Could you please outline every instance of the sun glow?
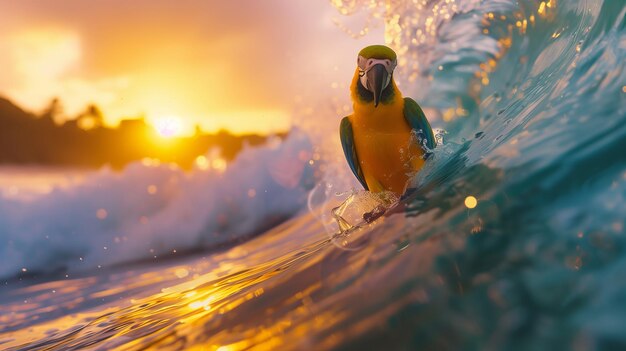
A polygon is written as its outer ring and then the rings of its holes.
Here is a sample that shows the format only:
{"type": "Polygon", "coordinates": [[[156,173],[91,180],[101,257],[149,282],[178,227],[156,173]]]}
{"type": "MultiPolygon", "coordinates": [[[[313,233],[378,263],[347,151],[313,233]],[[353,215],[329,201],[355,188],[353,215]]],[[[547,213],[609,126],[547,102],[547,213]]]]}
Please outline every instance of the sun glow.
{"type": "Polygon", "coordinates": [[[181,136],[183,129],[183,125],[182,121],[180,117],[172,116],[167,116],[165,117],[160,117],[156,119],[151,122],[157,132],[161,137],[168,138],[181,136]]]}

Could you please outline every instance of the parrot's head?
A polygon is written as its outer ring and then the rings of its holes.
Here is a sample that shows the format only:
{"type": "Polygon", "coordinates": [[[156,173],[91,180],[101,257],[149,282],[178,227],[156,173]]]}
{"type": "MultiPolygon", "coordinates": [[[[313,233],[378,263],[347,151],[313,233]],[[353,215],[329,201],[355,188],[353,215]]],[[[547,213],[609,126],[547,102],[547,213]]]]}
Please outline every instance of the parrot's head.
{"type": "Polygon", "coordinates": [[[397,56],[395,52],[387,46],[381,45],[372,45],[364,48],[359,52],[357,63],[357,73],[359,77],[359,82],[362,87],[373,94],[374,106],[377,107],[381,99],[383,91],[391,84],[393,72],[397,64],[397,56]]]}

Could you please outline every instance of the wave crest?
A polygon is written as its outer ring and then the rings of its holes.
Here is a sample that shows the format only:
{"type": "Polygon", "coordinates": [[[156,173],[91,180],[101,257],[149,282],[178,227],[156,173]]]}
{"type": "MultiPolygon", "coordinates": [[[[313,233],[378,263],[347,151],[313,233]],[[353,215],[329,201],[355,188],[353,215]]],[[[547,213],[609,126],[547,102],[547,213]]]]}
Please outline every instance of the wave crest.
{"type": "Polygon", "coordinates": [[[133,163],[120,174],[105,169],[74,185],[70,184],[34,198],[5,198],[0,201],[0,268],[0,276],[9,276],[23,272],[47,272],[67,269],[71,271],[106,266],[131,260],[151,259],[174,255],[181,252],[218,247],[256,234],[296,214],[306,201],[306,194],[312,183],[313,173],[310,165],[311,145],[305,134],[293,129],[287,140],[271,140],[268,145],[256,148],[246,147],[225,170],[196,168],[190,174],[170,165],[146,162],[133,163]]]}

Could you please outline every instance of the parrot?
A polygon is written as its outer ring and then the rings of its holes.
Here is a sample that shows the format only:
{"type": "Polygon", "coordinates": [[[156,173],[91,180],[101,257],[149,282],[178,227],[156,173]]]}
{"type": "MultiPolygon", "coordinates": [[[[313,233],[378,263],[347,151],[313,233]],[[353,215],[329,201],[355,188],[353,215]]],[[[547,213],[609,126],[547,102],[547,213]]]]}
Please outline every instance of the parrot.
{"type": "Polygon", "coordinates": [[[397,63],[397,54],[390,48],[383,45],[372,45],[364,48],[358,53],[357,66],[350,87],[351,97],[353,104],[353,114],[342,118],[340,125],[340,137],[343,151],[350,168],[364,189],[374,193],[379,193],[389,191],[399,195],[405,194],[410,176],[421,169],[429,155],[427,151],[435,148],[436,144],[434,133],[421,107],[411,98],[403,97],[393,78],[393,73],[397,63]]]}

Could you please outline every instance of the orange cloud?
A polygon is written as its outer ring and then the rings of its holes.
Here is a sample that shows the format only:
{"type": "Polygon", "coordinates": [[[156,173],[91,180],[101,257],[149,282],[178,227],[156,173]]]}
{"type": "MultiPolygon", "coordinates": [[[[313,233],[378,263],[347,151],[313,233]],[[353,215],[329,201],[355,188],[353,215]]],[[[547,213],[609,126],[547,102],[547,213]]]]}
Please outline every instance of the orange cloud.
{"type": "MultiPolygon", "coordinates": [[[[11,63],[0,57],[0,64],[9,70],[0,80],[0,92],[34,110],[43,108],[52,97],[60,97],[69,115],[76,113],[92,101],[100,106],[112,124],[120,118],[145,114],[149,120],[178,115],[185,122],[183,129],[190,131],[196,122],[207,130],[225,128],[238,132],[285,130],[291,122],[290,114],[295,96],[305,97],[326,91],[331,82],[349,80],[353,70],[356,52],[366,43],[350,38],[331,23],[336,10],[325,1],[242,0],[215,2],[196,0],[175,3],[170,1],[74,0],[60,2],[53,0],[25,0],[0,6],[0,33],[12,33],[5,52],[10,52],[11,63]]],[[[382,31],[374,31],[369,37],[382,41],[382,31]]]]}

